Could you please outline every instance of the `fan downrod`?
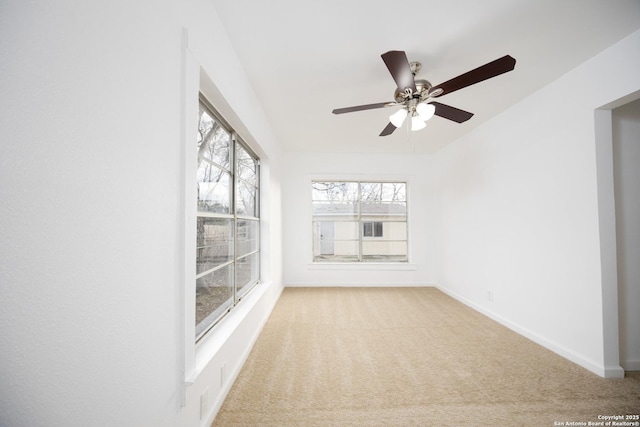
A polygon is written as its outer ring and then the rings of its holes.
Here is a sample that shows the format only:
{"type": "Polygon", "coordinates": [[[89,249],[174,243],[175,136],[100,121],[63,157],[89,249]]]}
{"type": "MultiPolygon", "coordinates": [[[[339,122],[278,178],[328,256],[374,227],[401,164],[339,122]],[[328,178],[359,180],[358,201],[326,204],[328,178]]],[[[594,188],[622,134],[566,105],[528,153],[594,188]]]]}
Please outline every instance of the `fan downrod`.
{"type": "Polygon", "coordinates": [[[422,67],[422,66],[421,62],[415,61],[411,62],[410,63],[410,68],[412,73],[414,77],[419,73],[422,67]]]}

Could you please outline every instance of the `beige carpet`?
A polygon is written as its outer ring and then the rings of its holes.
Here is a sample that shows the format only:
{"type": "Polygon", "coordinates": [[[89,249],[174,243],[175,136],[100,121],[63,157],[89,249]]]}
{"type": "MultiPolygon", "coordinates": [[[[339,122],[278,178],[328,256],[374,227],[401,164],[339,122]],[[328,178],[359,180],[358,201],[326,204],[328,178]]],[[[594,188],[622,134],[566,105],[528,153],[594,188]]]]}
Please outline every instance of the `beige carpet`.
{"type": "Polygon", "coordinates": [[[640,414],[640,373],[631,373],[624,380],[603,379],[524,338],[433,288],[286,288],[214,422],[214,426],[550,426],[571,422],[597,422],[599,416],[640,414]]]}

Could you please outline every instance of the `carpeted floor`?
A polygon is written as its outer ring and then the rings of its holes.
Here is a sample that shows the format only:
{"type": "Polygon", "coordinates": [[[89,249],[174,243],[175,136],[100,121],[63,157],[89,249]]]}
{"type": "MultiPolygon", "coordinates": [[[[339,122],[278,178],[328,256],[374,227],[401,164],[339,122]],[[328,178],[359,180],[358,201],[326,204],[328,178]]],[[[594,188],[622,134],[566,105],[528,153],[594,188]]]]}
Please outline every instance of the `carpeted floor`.
{"type": "Polygon", "coordinates": [[[433,288],[286,288],[212,426],[552,426],[603,421],[599,416],[640,415],[640,373],[629,373],[625,379],[603,379],[517,334],[433,288]]]}

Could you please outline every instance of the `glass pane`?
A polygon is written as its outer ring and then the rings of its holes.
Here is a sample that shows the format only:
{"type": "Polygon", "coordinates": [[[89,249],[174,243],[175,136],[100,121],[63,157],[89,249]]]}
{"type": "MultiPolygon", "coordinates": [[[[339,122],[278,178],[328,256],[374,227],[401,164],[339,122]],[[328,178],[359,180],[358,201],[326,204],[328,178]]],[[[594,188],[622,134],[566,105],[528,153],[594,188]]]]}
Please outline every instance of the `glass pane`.
{"type": "Polygon", "coordinates": [[[344,203],[333,201],[313,201],[312,210],[313,215],[319,219],[327,219],[332,218],[336,220],[346,220],[354,218],[358,213],[358,205],[354,202],[344,202],[344,203]]]}
{"type": "Polygon", "coordinates": [[[369,240],[362,242],[362,257],[363,261],[382,261],[386,262],[391,261],[407,261],[407,241],[369,240]]]}
{"type": "Polygon", "coordinates": [[[198,135],[197,139],[198,147],[200,147],[205,138],[205,136],[209,135],[215,125],[215,121],[211,115],[205,109],[202,104],[200,104],[199,113],[198,135]]]}
{"type": "Polygon", "coordinates": [[[324,241],[324,247],[325,251],[316,253],[314,251],[314,256],[313,260],[317,262],[355,262],[359,261],[359,241],[324,241]],[[326,248],[330,248],[331,250],[326,250],[326,248]]]}
{"type": "Polygon", "coordinates": [[[372,224],[374,229],[373,232],[374,237],[383,237],[383,223],[381,222],[376,222],[372,224]]]}
{"type": "Polygon", "coordinates": [[[254,186],[257,184],[256,179],[257,167],[257,163],[255,159],[241,146],[237,144],[236,154],[237,152],[237,173],[239,178],[254,186]]]}
{"type": "Polygon", "coordinates": [[[236,262],[236,283],[240,295],[242,289],[258,282],[259,278],[259,255],[256,253],[239,259],[236,262]]]}
{"type": "Polygon", "coordinates": [[[259,232],[259,225],[258,221],[246,220],[238,220],[237,225],[237,256],[239,257],[258,250],[259,246],[258,234],[259,232]]]}
{"type": "Polygon", "coordinates": [[[233,304],[233,278],[234,272],[233,265],[228,265],[202,277],[196,280],[196,336],[198,336],[233,304]]]}
{"type": "Polygon", "coordinates": [[[243,181],[239,181],[238,186],[236,206],[236,211],[238,215],[242,215],[258,217],[256,202],[257,187],[254,186],[243,181]]]}
{"type": "Polygon", "coordinates": [[[334,248],[335,248],[335,256],[340,257],[348,257],[357,256],[359,251],[359,245],[358,241],[350,241],[336,240],[334,248]]]}
{"type": "Polygon", "coordinates": [[[322,255],[334,255],[334,245],[335,223],[330,221],[324,222],[313,222],[313,237],[314,257],[322,255]]]}
{"type": "Polygon", "coordinates": [[[328,201],[339,204],[340,203],[352,203],[357,200],[358,190],[358,184],[354,182],[318,182],[314,181],[312,184],[312,200],[317,201],[328,201]]]}
{"type": "Polygon", "coordinates": [[[197,250],[196,273],[199,274],[232,260],[233,258],[233,221],[228,219],[197,217],[197,250]]]}
{"type": "Polygon", "coordinates": [[[369,240],[372,238],[388,240],[407,240],[407,223],[403,221],[389,221],[381,222],[363,222],[363,236],[369,240]]]}
{"type": "Polygon", "coordinates": [[[231,136],[230,132],[220,125],[206,109],[201,104],[200,109],[200,115],[198,141],[198,160],[199,164],[205,159],[212,162],[230,172],[231,136]]]}
{"type": "MultiPolygon", "coordinates": [[[[380,221],[373,222],[363,222],[363,237],[376,238],[389,237],[385,235],[385,229],[391,227],[391,225],[385,225],[387,224],[380,221]]],[[[400,224],[400,226],[406,223],[397,222],[396,224],[400,224]]],[[[389,224],[393,224],[395,223],[387,223],[389,224]]],[[[386,232],[389,233],[389,231],[386,232]]]]}
{"type": "Polygon", "coordinates": [[[370,202],[372,201],[366,202],[363,201],[361,204],[361,211],[362,215],[373,216],[393,216],[403,218],[406,216],[406,202],[392,202],[386,201],[370,202]]]}
{"type": "Polygon", "coordinates": [[[231,199],[231,177],[228,173],[205,161],[200,164],[197,174],[198,184],[198,211],[203,212],[230,213],[231,199]]]}
{"type": "Polygon", "coordinates": [[[406,183],[360,183],[361,201],[386,201],[391,202],[406,201],[406,183]]]}
{"type": "Polygon", "coordinates": [[[336,220],[341,219],[350,219],[357,215],[358,211],[357,197],[358,195],[358,184],[351,182],[312,182],[313,214],[319,218],[326,219],[332,218],[336,220]]]}
{"type": "Polygon", "coordinates": [[[387,222],[380,223],[381,229],[382,234],[377,237],[382,237],[386,240],[395,240],[397,241],[402,240],[407,241],[407,223],[405,222],[385,221],[387,222]]]}
{"type": "Polygon", "coordinates": [[[339,221],[333,223],[334,233],[333,240],[355,240],[359,239],[358,226],[358,221],[339,221]]]}
{"type": "Polygon", "coordinates": [[[314,223],[313,227],[314,231],[313,241],[314,251],[314,261],[341,262],[358,261],[359,255],[359,223],[354,221],[346,222],[321,221],[314,223]]]}
{"type": "Polygon", "coordinates": [[[406,184],[402,183],[361,183],[361,213],[364,215],[388,215],[405,217],[406,213],[406,184]]]}

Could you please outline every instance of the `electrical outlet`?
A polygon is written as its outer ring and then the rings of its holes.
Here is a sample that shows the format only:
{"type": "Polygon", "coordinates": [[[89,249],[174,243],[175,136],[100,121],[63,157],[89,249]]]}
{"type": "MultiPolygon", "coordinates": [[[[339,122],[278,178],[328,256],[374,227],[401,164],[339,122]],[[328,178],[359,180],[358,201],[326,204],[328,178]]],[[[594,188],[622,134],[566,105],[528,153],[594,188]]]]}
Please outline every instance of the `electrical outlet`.
{"type": "Polygon", "coordinates": [[[208,388],[206,388],[201,395],[200,402],[200,420],[204,419],[207,415],[208,411],[208,388]]]}
{"type": "Polygon", "coordinates": [[[494,300],[494,295],[492,291],[487,291],[487,297],[488,301],[493,302],[494,300]]]}

